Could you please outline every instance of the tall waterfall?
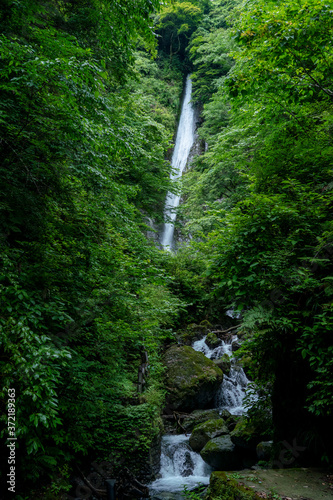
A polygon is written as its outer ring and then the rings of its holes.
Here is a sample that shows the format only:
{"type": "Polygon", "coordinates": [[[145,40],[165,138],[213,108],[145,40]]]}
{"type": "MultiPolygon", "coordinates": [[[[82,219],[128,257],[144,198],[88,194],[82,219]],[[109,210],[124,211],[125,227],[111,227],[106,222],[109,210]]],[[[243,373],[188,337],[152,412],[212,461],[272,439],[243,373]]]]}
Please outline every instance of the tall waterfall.
{"type": "MultiPolygon", "coordinates": [[[[172,168],[170,179],[173,180],[180,178],[186,166],[191,148],[194,142],[195,134],[195,110],[191,102],[192,84],[189,74],[186,80],[185,93],[176,137],[175,146],[171,162],[172,168]]],[[[173,221],[164,223],[163,231],[160,238],[160,242],[163,248],[167,250],[171,250],[173,246],[174,224],[176,217],[176,213],[175,209],[179,206],[180,194],[176,195],[168,191],[165,204],[164,215],[165,220],[173,221]]]]}

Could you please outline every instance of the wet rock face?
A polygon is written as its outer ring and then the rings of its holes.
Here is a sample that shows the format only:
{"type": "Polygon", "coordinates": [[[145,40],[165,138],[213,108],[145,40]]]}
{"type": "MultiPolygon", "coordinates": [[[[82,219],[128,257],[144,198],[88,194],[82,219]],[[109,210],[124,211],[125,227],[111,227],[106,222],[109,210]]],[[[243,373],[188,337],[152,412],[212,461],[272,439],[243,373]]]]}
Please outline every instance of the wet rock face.
{"type": "Polygon", "coordinates": [[[223,419],[214,419],[203,423],[195,427],[189,439],[189,443],[192,449],[197,452],[200,452],[210,439],[223,435],[228,434],[228,428],[225,423],[223,419]]]}
{"type": "Polygon", "coordinates": [[[189,412],[195,409],[205,409],[213,399],[223,379],[223,373],[210,359],[206,358],[203,353],[195,351],[192,347],[175,345],[167,350],[164,356],[164,363],[167,368],[166,379],[166,385],[169,394],[167,400],[169,410],[177,410],[189,412]]]}
{"type": "Polygon", "coordinates": [[[192,475],[194,467],[194,465],[190,452],[186,452],[185,455],[185,460],[184,469],[182,473],[182,476],[185,477],[192,475]]]}

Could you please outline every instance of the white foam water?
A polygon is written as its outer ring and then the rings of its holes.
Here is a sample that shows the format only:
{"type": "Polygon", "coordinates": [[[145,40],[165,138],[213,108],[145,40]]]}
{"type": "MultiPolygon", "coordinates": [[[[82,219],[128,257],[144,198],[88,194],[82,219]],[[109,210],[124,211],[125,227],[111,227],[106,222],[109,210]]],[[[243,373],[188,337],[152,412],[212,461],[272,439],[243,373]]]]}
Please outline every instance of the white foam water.
{"type": "Polygon", "coordinates": [[[160,478],[154,481],[150,486],[150,490],[153,495],[160,491],[178,492],[183,491],[185,485],[190,489],[196,487],[199,483],[208,484],[210,474],[212,470],[202,459],[200,455],[192,450],[188,443],[189,437],[183,434],[181,435],[167,435],[162,438],[160,478]]]}

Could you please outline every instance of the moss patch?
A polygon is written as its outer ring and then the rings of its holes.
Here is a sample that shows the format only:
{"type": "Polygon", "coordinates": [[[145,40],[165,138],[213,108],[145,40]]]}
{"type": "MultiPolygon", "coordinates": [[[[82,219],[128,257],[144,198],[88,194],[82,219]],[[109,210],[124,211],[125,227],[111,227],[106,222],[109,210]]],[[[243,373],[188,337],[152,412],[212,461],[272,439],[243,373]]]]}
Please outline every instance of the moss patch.
{"type": "Polygon", "coordinates": [[[224,472],[216,471],[211,474],[210,484],[206,500],[258,500],[261,498],[256,493],[252,491],[247,487],[239,484],[238,480],[232,478],[231,475],[224,472]]]}

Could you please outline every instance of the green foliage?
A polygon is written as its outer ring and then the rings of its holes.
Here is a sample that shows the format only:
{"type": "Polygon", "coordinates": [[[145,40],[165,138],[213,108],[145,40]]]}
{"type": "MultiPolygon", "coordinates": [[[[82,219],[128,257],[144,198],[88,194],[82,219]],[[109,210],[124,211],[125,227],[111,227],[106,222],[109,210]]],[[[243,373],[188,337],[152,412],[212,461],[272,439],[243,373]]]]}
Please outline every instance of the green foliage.
{"type": "Polygon", "coordinates": [[[201,500],[202,498],[202,491],[200,494],[200,490],[204,490],[205,488],[205,486],[200,484],[195,488],[195,491],[192,491],[188,489],[186,485],[184,485],[183,490],[184,498],[188,500],[201,500]]]}
{"type": "Polygon", "coordinates": [[[235,50],[235,45],[229,34],[228,26],[232,24],[230,13],[237,2],[221,0],[211,4],[211,8],[208,15],[203,18],[198,28],[193,35],[189,47],[189,55],[194,67],[194,71],[192,76],[193,84],[193,95],[200,103],[207,103],[217,89],[217,83],[219,79],[228,73],[233,64],[233,60],[229,54],[231,50],[235,50]]]}
{"type": "Polygon", "coordinates": [[[333,63],[331,46],[332,18],[329,12],[330,7],[322,1],[280,2],[266,2],[256,0],[236,6],[228,22],[233,26],[227,32],[214,12],[192,39],[191,52],[195,66],[211,69],[209,59],[214,53],[234,58],[235,63],[224,76],[203,71],[197,75],[196,94],[204,103],[204,122],[199,133],[208,146],[206,153],[196,161],[195,167],[184,182],[186,202],[182,210],[188,233],[197,240],[194,248],[207,258],[203,286],[212,289],[211,301],[220,308],[233,307],[242,314],[243,326],[250,332],[247,347],[251,352],[257,380],[272,384],[273,418],[277,434],[284,440],[288,432],[283,405],[294,408],[288,422],[296,436],[301,420],[304,432],[311,427],[313,414],[324,435],[328,428],[328,419],[332,412],[332,342],[328,333],[332,326],[332,291],[330,277],[332,273],[332,241],[330,208],[332,201],[332,95],[330,75],[333,63]]]}
{"type": "Polygon", "coordinates": [[[186,52],[186,48],[191,36],[196,28],[202,13],[200,6],[195,5],[196,2],[179,1],[181,2],[175,2],[162,8],[160,13],[155,20],[156,24],[157,32],[160,36],[159,41],[159,46],[162,51],[170,55],[170,61],[175,54],[182,62],[185,58],[186,52]]]}
{"type": "MultiPolygon", "coordinates": [[[[159,427],[159,410],[164,398],[159,350],[164,341],[173,336],[172,326],[184,304],[171,291],[172,279],[164,269],[160,253],[145,237],[147,215],[157,216],[169,187],[170,165],[165,159],[173,132],[181,85],[181,72],[169,68],[165,60],[150,61],[147,50],[153,43],[150,15],[160,2],[127,2],[125,6],[117,2],[43,2],[32,0],[28,2],[7,2],[0,14],[1,89],[0,120],[1,179],[0,228],[0,360],[3,382],[0,396],[1,414],[6,415],[7,387],[15,387],[20,452],[18,467],[27,481],[35,481],[74,459],[78,463],[86,454],[94,458],[108,456],[112,447],[117,463],[132,450],[133,465],[138,467],[159,427]],[[144,350],[148,355],[150,367],[146,390],[140,398],[137,392],[137,375],[144,350]]],[[[1,432],[3,446],[8,434],[1,432]]]]}

